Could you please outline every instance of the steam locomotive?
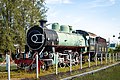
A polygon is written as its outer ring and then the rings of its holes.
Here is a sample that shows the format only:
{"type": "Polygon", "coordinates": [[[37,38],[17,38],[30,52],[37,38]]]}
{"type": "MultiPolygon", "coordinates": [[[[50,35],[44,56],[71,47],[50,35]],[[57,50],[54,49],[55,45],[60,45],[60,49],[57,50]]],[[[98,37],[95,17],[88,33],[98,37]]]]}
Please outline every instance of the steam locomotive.
{"type": "Polygon", "coordinates": [[[83,63],[87,61],[85,58],[85,55],[86,57],[89,53],[91,55],[90,60],[94,61],[95,54],[98,53],[98,57],[101,52],[103,55],[107,53],[107,44],[106,39],[103,38],[93,33],[84,31],[82,30],[72,30],[72,26],[66,25],[61,25],[61,26],[57,23],[53,23],[52,25],[52,29],[49,29],[45,26],[46,22],[45,20],[40,20],[40,27],[39,25],[35,25],[35,26],[30,28],[27,33],[27,44],[26,49],[24,55],[24,58],[14,60],[16,61],[14,62],[20,66],[18,67],[23,67],[30,66],[30,68],[31,68],[35,67],[32,65],[36,64],[35,59],[36,52],[40,53],[39,54],[39,66],[41,66],[43,68],[48,69],[49,67],[50,66],[55,64],[56,63],[57,63],[59,67],[70,66],[70,56],[71,54],[72,64],[73,65],[75,65],[80,63],[80,54],[82,54],[84,56],[82,57],[83,63]],[[29,52],[29,57],[26,58],[26,56],[29,52]],[[29,51],[31,50],[32,52],[29,51]]]}

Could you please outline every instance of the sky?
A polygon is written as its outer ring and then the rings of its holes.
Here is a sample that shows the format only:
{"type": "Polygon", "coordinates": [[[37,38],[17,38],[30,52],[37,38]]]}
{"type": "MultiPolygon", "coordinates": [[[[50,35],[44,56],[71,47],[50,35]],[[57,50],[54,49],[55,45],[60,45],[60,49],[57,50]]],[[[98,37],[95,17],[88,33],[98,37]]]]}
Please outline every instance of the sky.
{"type": "Polygon", "coordinates": [[[52,23],[56,22],[60,24],[61,25],[68,25],[72,26],[74,30],[83,30],[94,33],[97,35],[102,37],[108,40],[109,37],[111,41],[118,41],[118,37],[120,32],[120,0],[45,0],[46,6],[48,7],[47,18],[48,23],[52,23]],[[113,36],[113,35],[115,35],[114,39],[113,36]]]}

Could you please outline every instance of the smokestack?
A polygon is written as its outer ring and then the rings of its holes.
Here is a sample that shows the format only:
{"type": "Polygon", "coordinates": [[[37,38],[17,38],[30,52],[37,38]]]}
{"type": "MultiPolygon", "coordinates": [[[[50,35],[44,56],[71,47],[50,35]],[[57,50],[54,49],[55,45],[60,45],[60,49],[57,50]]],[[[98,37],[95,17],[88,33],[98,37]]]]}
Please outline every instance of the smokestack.
{"type": "Polygon", "coordinates": [[[47,21],[48,20],[39,20],[40,24],[41,27],[45,27],[45,25],[47,21]]]}

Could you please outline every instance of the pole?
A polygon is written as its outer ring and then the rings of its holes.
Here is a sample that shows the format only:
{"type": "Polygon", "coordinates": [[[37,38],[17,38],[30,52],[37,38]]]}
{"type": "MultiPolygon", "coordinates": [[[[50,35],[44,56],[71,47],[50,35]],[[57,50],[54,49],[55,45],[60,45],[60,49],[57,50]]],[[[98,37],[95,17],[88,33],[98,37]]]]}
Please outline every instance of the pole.
{"type": "Polygon", "coordinates": [[[56,76],[58,73],[58,53],[57,51],[55,60],[56,66],[56,76]]]}
{"type": "MultiPolygon", "coordinates": [[[[52,50],[55,56],[55,67],[56,71],[55,69],[56,72],[55,72],[57,76],[58,72],[58,53],[57,51],[55,55],[55,47],[52,47],[52,50]]],[[[54,42],[52,42],[52,45],[54,45],[54,42]]]]}
{"type": "Polygon", "coordinates": [[[117,52],[116,54],[116,62],[117,60],[117,52]]]}
{"type": "Polygon", "coordinates": [[[97,51],[96,54],[96,61],[95,59],[96,63],[96,67],[97,65],[97,51]]]}
{"type": "Polygon", "coordinates": [[[8,62],[7,60],[8,67],[7,65],[8,69],[8,80],[10,80],[10,55],[7,55],[7,58],[8,62]]]}
{"type": "Polygon", "coordinates": [[[101,65],[102,63],[102,52],[101,54],[101,65]]]}
{"type": "Polygon", "coordinates": [[[114,52],[113,54],[113,63],[114,61],[114,52]]]}
{"type": "Polygon", "coordinates": [[[36,55],[36,77],[38,80],[38,52],[36,55]]]}
{"type": "Polygon", "coordinates": [[[72,64],[71,53],[69,54],[70,56],[70,73],[72,70],[72,64]]]}
{"type": "Polygon", "coordinates": [[[90,67],[90,51],[89,54],[89,63],[88,67],[90,67]]]}
{"type": "Polygon", "coordinates": [[[109,53],[109,58],[111,64],[111,53],[109,53]]]}
{"type": "Polygon", "coordinates": [[[80,55],[80,69],[82,69],[82,52],[80,55]]]}
{"type": "Polygon", "coordinates": [[[6,71],[8,71],[8,54],[6,52],[6,71]]]}
{"type": "Polygon", "coordinates": [[[106,53],[105,58],[106,56],[105,60],[106,58],[106,65],[107,63],[107,54],[109,53],[106,53]]]}

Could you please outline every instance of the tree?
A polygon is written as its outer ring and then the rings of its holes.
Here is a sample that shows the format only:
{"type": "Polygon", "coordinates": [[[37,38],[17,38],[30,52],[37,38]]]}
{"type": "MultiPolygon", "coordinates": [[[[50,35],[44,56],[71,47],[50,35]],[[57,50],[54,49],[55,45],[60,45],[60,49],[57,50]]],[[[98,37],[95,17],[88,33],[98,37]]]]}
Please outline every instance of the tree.
{"type": "Polygon", "coordinates": [[[114,51],[114,53],[116,53],[120,52],[120,45],[117,45],[114,51]]]}
{"type": "Polygon", "coordinates": [[[11,2],[7,0],[1,0],[0,5],[1,9],[0,10],[1,10],[0,14],[2,18],[0,25],[1,24],[0,28],[1,26],[1,31],[0,36],[1,34],[0,39],[1,39],[0,42],[0,48],[1,52],[2,52],[7,49],[12,50],[14,49],[13,43],[14,45],[13,37],[15,36],[14,33],[13,29],[11,28],[13,27],[12,24],[12,17],[13,13],[12,15],[13,11],[12,12],[13,7],[12,2],[11,2]]]}
{"type": "Polygon", "coordinates": [[[108,53],[113,53],[114,50],[112,48],[108,48],[108,53]]]}
{"type": "Polygon", "coordinates": [[[120,44],[116,46],[115,49],[110,48],[108,49],[108,53],[119,53],[120,51],[120,44]]]}
{"type": "Polygon", "coordinates": [[[25,37],[27,36],[25,36],[27,28],[32,26],[40,19],[42,19],[46,17],[45,13],[46,13],[47,10],[44,4],[44,0],[1,0],[0,3],[0,19],[1,17],[0,22],[0,52],[2,52],[2,53],[7,49],[13,51],[15,50],[14,44],[19,44],[19,48],[24,49],[24,45],[26,44],[25,41],[25,37]]]}

